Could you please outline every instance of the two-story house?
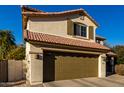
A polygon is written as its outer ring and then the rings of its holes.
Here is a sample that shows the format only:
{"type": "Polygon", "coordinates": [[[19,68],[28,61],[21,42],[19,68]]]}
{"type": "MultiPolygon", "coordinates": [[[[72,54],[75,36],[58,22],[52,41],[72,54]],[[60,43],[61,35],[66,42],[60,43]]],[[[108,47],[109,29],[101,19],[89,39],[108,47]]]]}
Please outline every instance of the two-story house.
{"type": "Polygon", "coordinates": [[[72,10],[60,12],[46,12],[32,8],[27,7],[23,6],[22,8],[23,26],[23,34],[26,46],[26,50],[27,70],[27,80],[28,80],[30,84],[47,82],[48,81],[60,80],[71,79],[89,77],[105,77],[106,75],[106,54],[111,50],[107,47],[103,46],[103,45],[96,42],[96,29],[98,26],[97,22],[88,14],[85,10],[81,9],[72,10]]]}

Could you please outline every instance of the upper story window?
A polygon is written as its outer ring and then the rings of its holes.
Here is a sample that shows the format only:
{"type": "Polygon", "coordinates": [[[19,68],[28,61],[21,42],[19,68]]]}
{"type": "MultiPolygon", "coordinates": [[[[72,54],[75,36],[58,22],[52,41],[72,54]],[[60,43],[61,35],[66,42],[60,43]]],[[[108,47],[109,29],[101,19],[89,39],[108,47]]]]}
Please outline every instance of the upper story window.
{"type": "Polygon", "coordinates": [[[87,37],[87,26],[86,25],[74,23],[74,35],[78,36],[87,37]]]}

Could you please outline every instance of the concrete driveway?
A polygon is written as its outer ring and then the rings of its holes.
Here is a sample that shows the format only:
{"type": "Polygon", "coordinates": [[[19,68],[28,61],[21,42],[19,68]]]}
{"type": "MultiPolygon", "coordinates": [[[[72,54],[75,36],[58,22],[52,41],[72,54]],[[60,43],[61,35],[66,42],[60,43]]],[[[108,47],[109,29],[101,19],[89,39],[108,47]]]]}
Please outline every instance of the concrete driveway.
{"type": "Polygon", "coordinates": [[[48,82],[43,84],[44,87],[124,87],[124,76],[116,75],[117,74],[113,75],[103,78],[91,77],[93,78],[83,78],[79,79],[65,80],[56,81],[48,82]]]}

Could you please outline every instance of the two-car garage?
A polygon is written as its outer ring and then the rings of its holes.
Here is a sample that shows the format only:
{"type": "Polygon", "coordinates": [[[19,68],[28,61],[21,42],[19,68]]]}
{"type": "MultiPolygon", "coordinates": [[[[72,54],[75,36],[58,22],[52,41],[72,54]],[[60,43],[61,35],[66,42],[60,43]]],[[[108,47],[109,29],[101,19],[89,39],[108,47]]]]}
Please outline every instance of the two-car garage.
{"type": "Polygon", "coordinates": [[[98,77],[98,56],[100,55],[88,54],[76,53],[62,52],[48,51],[44,51],[43,64],[43,81],[45,82],[57,80],[73,79],[77,78],[92,77],[98,77]]]}

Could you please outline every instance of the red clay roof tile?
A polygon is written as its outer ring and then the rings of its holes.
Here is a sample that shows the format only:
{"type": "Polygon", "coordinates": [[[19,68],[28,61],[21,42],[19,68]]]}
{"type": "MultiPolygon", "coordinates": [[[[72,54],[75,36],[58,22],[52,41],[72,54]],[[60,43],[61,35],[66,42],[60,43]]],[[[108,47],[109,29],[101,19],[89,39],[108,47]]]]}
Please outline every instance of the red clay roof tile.
{"type": "Polygon", "coordinates": [[[106,50],[111,50],[109,48],[94,42],[90,42],[79,40],[68,38],[59,36],[51,35],[40,33],[33,32],[27,31],[27,34],[26,31],[24,31],[24,38],[30,41],[38,41],[48,43],[58,44],[72,46],[80,47],[85,48],[101,49],[106,50]]]}

